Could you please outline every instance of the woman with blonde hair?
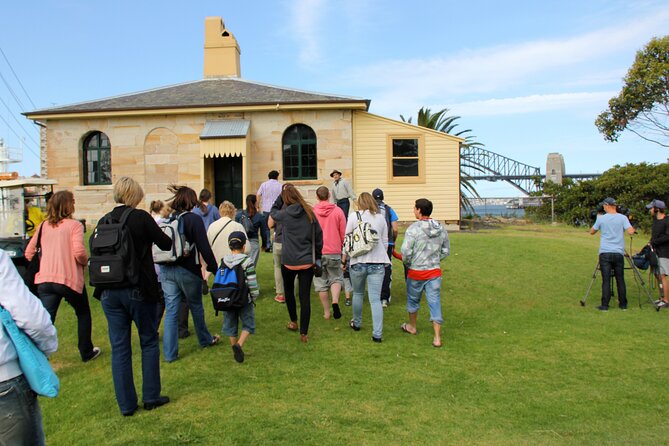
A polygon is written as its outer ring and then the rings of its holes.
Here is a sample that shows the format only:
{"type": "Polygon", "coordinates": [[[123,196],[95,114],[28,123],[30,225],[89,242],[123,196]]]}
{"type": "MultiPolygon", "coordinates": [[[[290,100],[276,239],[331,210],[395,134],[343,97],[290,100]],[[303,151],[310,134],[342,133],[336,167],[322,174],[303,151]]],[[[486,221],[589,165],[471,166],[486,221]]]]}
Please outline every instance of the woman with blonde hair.
{"type": "Polygon", "coordinates": [[[114,221],[120,221],[123,214],[127,212],[126,225],[131,235],[139,278],[137,285],[127,283],[115,288],[96,287],[96,294],[101,293],[101,304],[108,323],[108,330],[112,351],[112,376],[117,402],[123,416],[132,416],[138,408],[138,399],[134,383],[132,363],[131,330],[133,321],[137,329],[141,348],[142,368],[142,396],[144,409],[152,410],[169,402],[169,398],[161,395],[159,335],[157,330],[158,322],[156,317],[157,307],[160,298],[159,287],[152,257],[152,246],[154,242],[161,250],[169,250],[172,245],[171,239],[163,233],[153,218],[145,210],[135,209],[145,196],[142,188],[133,178],[122,177],[114,184],[113,197],[117,205],[102,221],[108,217],[114,221]]]}
{"type": "Polygon", "coordinates": [[[91,314],[84,279],[84,269],[88,260],[88,255],[84,245],[84,228],[80,221],[72,219],[75,209],[75,200],[72,192],[65,190],[55,193],[47,203],[47,218],[37,229],[26,250],[26,257],[29,261],[36,253],[36,246],[39,239],[41,247],[40,269],[35,278],[39,297],[50,316],[54,325],[59,306],[63,298],[71,305],[75,312],[77,319],[78,347],[81,358],[84,362],[97,358],[100,353],[100,348],[94,346],[91,339],[92,325],[91,314]]]}
{"type": "MultiPolygon", "coordinates": [[[[234,220],[236,213],[236,209],[233,203],[227,200],[222,202],[219,206],[220,219],[211,224],[207,232],[207,237],[215,257],[219,265],[225,255],[232,254],[228,242],[229,235],[233,232],[239,231],[246,234],[242,225],[234,220]]],[[[249,253],[249,244],[247,243],[245,247],[245,252],[249,253]]]]}
{"type": "MultiPolygon", "coordinates": [[[[375,199],[368,192],[363,192],[358,196],[357,205],[359,210],[349,215],[346,227],[346,234],[352,233],[359,220],[369,223],[379,236],[379,241],[371,251],[359,256],[350,258],[349,274],[353,287],[352,303],[353,317],[349,324],[354,331],[359,331],[361,326],[364,293],[366,284],[371,311],[373,327],[371,339],[375,342],[382,342],[383,318],[383,310],[380,298],[386,263],[390,263],[387,253],[388,231],[386,220],[380,212],[375,199]]],[[[345,259],[342,258],[342,268],[345,269],[345,259]]]]}
{"type": "Polygon", "coordinates": [[[283,186],[283,191],[272,207],[270,214],[273,220],[283,225],[283,238],[281,258],[281,270],[284,283],[285,302],[291,322],[286,327],[292,331],[300,331],[301,339],[304,343],[308,342],[308,331],[310,320],[310,294],[314,272],[313,267],[315,262],[320,262],[323,244],[322,230],[314,213],[311,206],[307,203],[294,185],[288,183],[283,186]],[[299,279],[300,321],[298,327],[295,295],[295,276],[299,279]]]}

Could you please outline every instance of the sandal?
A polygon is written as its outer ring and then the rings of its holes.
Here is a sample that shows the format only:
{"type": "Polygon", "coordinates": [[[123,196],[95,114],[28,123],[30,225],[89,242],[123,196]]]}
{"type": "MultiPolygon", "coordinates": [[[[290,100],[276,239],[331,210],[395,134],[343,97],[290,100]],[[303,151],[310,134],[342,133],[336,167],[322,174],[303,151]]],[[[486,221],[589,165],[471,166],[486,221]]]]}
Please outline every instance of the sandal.
{"type": "Polygon", "coordinates": [[[288,324],[287,324],[286,328],[291,331],[296,331],[298,330],[298,326],[297,322],[293,321],[292,321],[288,324]]]}
{"type": "Polygon", "coordinates": [[[221,339],[220,335],[217,335],[213,336],[212,340],[209,345],[209,346],[213,346],[219,343],[220,339],[221,339]]]}
{"type": "Polygon", "coordinates": [[[401,328],[401,330],[408,334],[415,335],[417,334],[417,331],[413,331],[413,332],[409,330],[409,324],[405,323],[403,323],[400,328],[401,328]]]}

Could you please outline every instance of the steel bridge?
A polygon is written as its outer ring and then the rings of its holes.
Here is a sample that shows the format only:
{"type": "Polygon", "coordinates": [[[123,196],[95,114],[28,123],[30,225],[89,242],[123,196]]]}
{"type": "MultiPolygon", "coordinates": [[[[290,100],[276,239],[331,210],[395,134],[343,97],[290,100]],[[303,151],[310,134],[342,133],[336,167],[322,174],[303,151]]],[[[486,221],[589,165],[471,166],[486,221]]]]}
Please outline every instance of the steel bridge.
{"type": "MultiPolygon", "coordinates": [[[[545,177],[541,172],[539,167],[531,166],[493,152],[477,147],[462,147],[461,152],[461,174],[468,175],[472,180],[501,181],[506,181],[523,193],[528,194],[541,191],[541,185],[545,177]]],[[[600,176],[600,174],[563,174],[562,178],[571,178],[577,180],[592,179],[600,176]]]]}

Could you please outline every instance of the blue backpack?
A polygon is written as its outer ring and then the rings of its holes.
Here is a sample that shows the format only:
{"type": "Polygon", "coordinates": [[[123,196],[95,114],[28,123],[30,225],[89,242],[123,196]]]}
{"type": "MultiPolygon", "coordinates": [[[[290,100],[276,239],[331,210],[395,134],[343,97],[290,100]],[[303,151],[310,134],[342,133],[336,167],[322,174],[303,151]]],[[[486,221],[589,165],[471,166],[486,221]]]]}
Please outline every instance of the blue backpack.
{"type": "Polygon", "coordinates": [[[249,291],[246,280],[246,274],[241,262],[236,265],[232,268],[227,267],[223,261],[216,273],[213,284],[210,290],[211,300],[217,316],[219,311],[235,311],[241,308],[247,304],[249,300],[249,291]]]}

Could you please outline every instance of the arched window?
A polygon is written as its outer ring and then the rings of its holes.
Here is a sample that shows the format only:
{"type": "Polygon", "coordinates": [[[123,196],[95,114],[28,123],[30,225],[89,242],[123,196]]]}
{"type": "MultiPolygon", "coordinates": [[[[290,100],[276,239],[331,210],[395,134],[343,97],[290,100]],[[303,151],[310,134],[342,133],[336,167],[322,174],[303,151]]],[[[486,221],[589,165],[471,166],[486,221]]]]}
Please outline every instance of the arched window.
{"type": "Polygon", "coordinates": [[[286,180],[317,179],[317,141],[315,132],[308,126],[301,124],[296,124],[287,128],[283,135],[282,144],[283,166],[283,178],[286,180]]]}
{"type": "Polygon", "coordinates": [[[108,136],[101,132],[93,132],[86,137],[83,144],[83,185],[107,185],[112,183],[111,178],[111,148],[108,136]]]}

